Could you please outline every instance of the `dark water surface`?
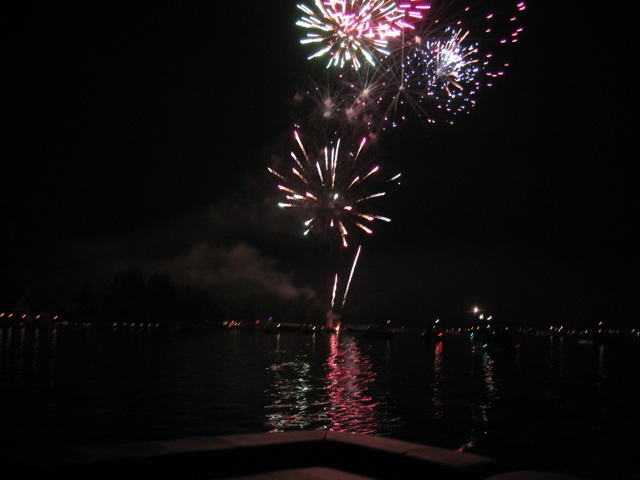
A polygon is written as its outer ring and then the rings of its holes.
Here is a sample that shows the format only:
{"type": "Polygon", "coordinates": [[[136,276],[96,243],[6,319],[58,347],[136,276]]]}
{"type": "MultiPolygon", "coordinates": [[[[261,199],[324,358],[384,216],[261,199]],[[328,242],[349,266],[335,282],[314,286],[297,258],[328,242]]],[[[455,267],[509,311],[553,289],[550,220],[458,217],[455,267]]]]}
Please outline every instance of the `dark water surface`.
{"type": "Polygon", "coordinates": [[[203,329],[174,331],[65,327],[54,330],[14,328],[0,328],[0,435],[2,448],[164,439],[188,436],[319,429],[375,434],[452,449],[461,448],[494,457],[514,468],[533,468],[573,474],[590,479],[640,479],[637,457],[640,450],[640,340],[626,337],[604,342],[583,343],[572,337],[521,336],[518,354],[512,357],[492,356],[476,350],[468,334],[448,335],[443,342],[425,341],[417,334],[400,333],[389,339],[365,338],[348,334],[267,333],[247,330],[213,331],[203,329]]]}

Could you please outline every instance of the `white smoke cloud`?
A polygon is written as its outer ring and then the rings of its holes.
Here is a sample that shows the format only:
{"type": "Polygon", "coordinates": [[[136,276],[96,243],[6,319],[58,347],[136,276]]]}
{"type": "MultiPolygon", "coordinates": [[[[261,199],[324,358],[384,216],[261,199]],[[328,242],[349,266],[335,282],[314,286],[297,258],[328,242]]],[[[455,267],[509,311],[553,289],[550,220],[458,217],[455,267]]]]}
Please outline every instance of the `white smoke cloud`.
{"type": "Polygon", "coordinates": [[[262,253],[256,248],[241,242],[230,247],[210,245],[201,242],[194,245],[188,250],[165,262],[155,265],[160,270],[166,270],[173,278],[182,283],[204,290],[215,290],[236,285],[244,285],[251,286],[284,299],[292,299],[302,296],[309,298],[315,298],[315,291],[307,286],[298,286],[294,285],[291,275],[278,270],[278,261],[262,253]]]}

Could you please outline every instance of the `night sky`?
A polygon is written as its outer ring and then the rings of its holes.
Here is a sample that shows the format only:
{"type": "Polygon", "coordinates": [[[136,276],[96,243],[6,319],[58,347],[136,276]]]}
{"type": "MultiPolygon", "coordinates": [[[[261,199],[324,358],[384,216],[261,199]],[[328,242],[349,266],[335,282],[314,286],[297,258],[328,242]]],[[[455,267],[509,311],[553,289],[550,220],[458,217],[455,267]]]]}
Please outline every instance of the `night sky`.
{"type": "MultiPolygon", "coordinates": [[[[289,109],[292,96],[308,75],[324,72],[324,65],[306,60],[295,1],[251,3],[209,1],[93,3],[63,2],[14,6],[5,19],[9,26],[6,67],[9,129],[2,166],[2,238],[0,287],[5,291],[27,287],[46,292],[63,303],[72,301],[86,280],[103,289],[115,273],[136,264],[146,271],[169,270],[178,278],[204,288],[218,266],[230,263],[284,293],[311,289],[321,297],[330,293],[332,279],[325,274],[325,250],[316,248],[276,206],[275,186],[267,171],[272,154],[290,133],[289,109]]],[[[599,319],[614,325],[638,325],[636,247],[631,235],[637,223],[637,161],[632,162],[631,127],[628,119],[632,82],[626,78],[625,29],[606,22],[602,7],[583,5],[579,9],[531,0],[521,18],[524,29],[504,77],[479,93],[477,107],[451,125],[428,127],[412,120],[386,136],[380,149],[387,163],[404,173],[401,188],[385,199],[384,211],[393,219],[365,241],[352,286],[353,301],[364,311],[370,308],[387,311],[395,323],[419,326],[434,318],[459,319],[476,305],[504,320],[540,326],[557,323],[594,325],[599,319]]]]}

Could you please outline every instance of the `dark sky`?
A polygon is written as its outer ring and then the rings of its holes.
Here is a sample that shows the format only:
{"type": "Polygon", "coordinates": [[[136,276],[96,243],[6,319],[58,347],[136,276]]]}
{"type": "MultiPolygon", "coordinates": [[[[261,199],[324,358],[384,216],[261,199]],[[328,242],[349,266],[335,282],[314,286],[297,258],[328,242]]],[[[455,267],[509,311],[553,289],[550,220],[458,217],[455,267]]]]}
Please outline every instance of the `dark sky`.
{"type": "MultiPolygon", "coordinates": [[[[306,58],[308,52],[299,43],[296,2],[225,3],[207,1],[106,3],[58,2],[16,6],[10,11],[6,97],[9,124],[2,173],[2,289],[31,285],[60,298],[72,298],[85,280],[104,286],[115,272],[136,264],[148,271],[165,268],[184,280],[204,287],[226,262],[284,292],[311,289],[326,297],[332,285],[325,271],[327,252],[309,243],[275,205],[275,190],[265,169],[283,137],[289,134],[289,101],[307,76],[318,71],[306,58]]],[[[626,111],[632,86],[625,78],[625,30],[604,22],[601,7],[582,5],[579,10],[532,0],[521,18],[524,29],[504,77],[478,95],[477,107],[453,124],[430,128],[411,122],[386,136],[380,146],[386,162],[403,172],[402,186],[384,205],[393,221],[367,239],[352,283],[353,302],[384,310],[399,323],[419,325],[438,316],[455,320],[477,304],[499,318],[537,325],[601,321],[638,326],[635,246],[631,234],[637,222],[637,163],[631,159],[631,128],[626,111]]]]}

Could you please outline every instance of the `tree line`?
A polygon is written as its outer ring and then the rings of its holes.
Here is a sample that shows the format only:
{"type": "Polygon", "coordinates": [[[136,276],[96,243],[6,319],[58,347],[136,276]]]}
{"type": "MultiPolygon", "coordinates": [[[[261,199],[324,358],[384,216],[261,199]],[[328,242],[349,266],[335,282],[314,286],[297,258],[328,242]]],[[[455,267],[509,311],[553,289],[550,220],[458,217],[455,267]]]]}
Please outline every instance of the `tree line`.
{"type": "MultiPolygon", "coordinates": [[[[179,325],[218,324],[228,320],[240,321],[246,324],[266,321],[269,317],[282,322],[323,322],[324,314],[313,299],[301,294],[294,298],[283,298],[252,285],[247,281],[240,281],[235,285],[228,284],[207,290],[179,283],[168,272],[156,272],[147,277],[139,267],[135,266],[115,273],[105,292],[98,293],[90,281],[85,282],[75,300],[63,308],[57,306],[55,301],[49,297],[30,292],[23,295],[31,295],[32,308],[34,315],[39,311],[47,311],[69,321],[97,324],[129,323],[145,323],[179,325]]],[[[15,294],[3,302],[4,310],[11,311],[19,299],[15,294]]]]}

